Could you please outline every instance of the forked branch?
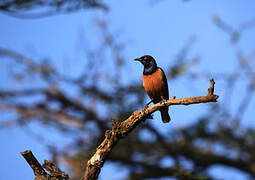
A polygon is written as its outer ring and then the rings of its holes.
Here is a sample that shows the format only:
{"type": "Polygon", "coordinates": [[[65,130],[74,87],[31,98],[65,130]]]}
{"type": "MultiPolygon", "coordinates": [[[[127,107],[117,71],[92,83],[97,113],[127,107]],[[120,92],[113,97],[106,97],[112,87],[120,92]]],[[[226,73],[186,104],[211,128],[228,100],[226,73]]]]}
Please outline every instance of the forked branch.
{"type": "Polygon", "coordinates": [[[41,165],[30,150],[25,150],[27,151],[21,152],[21,154],[25,159],[30,166],[34,172],[35,176],[35,180],[69,180],[69,176],[64,172],[57,168],[55,164],[49,161],[45,160],[43,165],[41,165]],[[44,170],[46,170],[51,174],[49,174],[44,170]]]}

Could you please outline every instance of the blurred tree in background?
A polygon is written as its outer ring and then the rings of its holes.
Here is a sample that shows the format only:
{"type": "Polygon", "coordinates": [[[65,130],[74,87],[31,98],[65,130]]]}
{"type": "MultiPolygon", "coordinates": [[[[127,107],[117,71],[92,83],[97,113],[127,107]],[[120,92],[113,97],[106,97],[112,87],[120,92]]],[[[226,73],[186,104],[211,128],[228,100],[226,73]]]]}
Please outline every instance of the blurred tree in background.
{"type": "MultiPolygon", "coordinates": [[[[59,72],[50,59],[35,59],[26,54],[22,54],[6,47],[0,47],[0,57],[9,60],[11,69],[9,76],[13,78],[14,84],[18,82],[24,84],[24,88],[0,89],[1,109],[1,114],[11,114],[8,119],[0,121],[0,128],[11,128],[15,126],[20,126],[24,127],[35,121],[45,127],[45,131],[51,127],[63,133],[63,139],[69,135],[73,138],[65,147],[59,148],[54,144],[48,145],[53,161],[58,164],[64,164],[70,169],[72,179],[80,179],[84,172],[86,163],[104,136],[104,131],[111,128],[110,118],[121,121],[130,116],[132,112],[146,105],[146,96],[140,80],[135,82],[128,80],[129,71],[126,64],[128,60],[124,58],[125,43],[120,42],[117,36],[110,31],[108,22],[98,18],[94,28],[98,28],[101,39],[97,47],[83,49],[86,55],[84,59],[85,63],[84,71],[75,77],[59,72]],[[119,81],[125,76],[126,82],[119,81]]],[[[240,123],[254,93],[255,83],[254,61],[255,51],[244,53],[238,48],[237,53],[237,66],[234,71],[215,75],[216,87],[216,93],[218,81],[225,85],[225,92],[221,96],[222,102],[212,104],[207,113],[197,117],[197,121],[188,126],[162,133],[148,120],[115,146],[107,161],[119,166],[128,171],[127,179],[137,180],[142,179],[172,177],[179,179],[215,179],[214,175],[209,173],[209,169],[215,166],[222,166],[237,169],[245,173],[251,178],[255,178],[255,131],[253,127],[245,127],[240,123]],[[233,98],[232,93],[239,82],[245,82],[246,94],[233,98]],[[240,99],[240,104],[235,104],[232,110],[229,105],[232,98],[240,99]],[[171,165],[164,165],[163,161],[169,161],[171,165]],[[145,133],[149,138],[144,138],[145,133]]],[[[99,1],[70,1],[66,0],[58,1],[10,1],[1,1],[0,10],[19,16],[21,12],[25,12],[45,8],[55,13],[62,12],[69,12],[85,8],[107,8],[99,1]]],[[[191,38],[171,63],[166,73],[170,82],[184,77],[189,81],[197,81],[211,78],[207,72],[194,71],[189,68],[194,64],[198,64],[203,60],[196,57],[191,58],[186,56],[195,39],[191,38]]],[[[245,30],[255,27],[255,21],[244,22],[237,29],[233,28],[216,15],[213,20],[219,29],[227,33],[233,45],[238,44],[245,30]]],[[[38,141],[52,137],[41,134],[32,134],[38,141]]],[[[176,120],[174,116],[170,125],[176,120]]]]}
{"type": "Polygon", "coordinates": [[[61,13],[68,13],[77,11],[83,9],[100,9],[107,10],[107,6],[99,0],[78,0],[74,1],[70,0],[58,0],[54,1],[48,0],[4,0],[0,2],[0,10],[9,15],[14,16],[21,18],[38,18],[50,16],[55,15],[61,13]]]}

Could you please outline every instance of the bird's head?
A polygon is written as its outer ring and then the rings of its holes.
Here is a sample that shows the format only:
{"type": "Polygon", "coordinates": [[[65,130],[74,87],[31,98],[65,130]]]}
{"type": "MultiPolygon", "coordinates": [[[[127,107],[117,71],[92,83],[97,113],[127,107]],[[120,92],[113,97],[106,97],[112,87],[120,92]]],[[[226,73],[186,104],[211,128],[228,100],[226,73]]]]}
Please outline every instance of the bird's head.
{"type": "Polygon", "coordinates": [[[145,55],[139,58],[136,58],[135,61],[137,61],[141,62],[144,66],[144,74],[151,74],[156,71],[157,67],[156,61],[155,60],[152,56],[148,55],[145,55]]]}
{"type": "Polygon", "coordinates": [[[136,58],[135,61],[137,61],[141,62],[144,66],[145,67],[153,66],[157,66],[155,59],[151,56],[149,55],[145,55],[139,58],[136,58]]]}

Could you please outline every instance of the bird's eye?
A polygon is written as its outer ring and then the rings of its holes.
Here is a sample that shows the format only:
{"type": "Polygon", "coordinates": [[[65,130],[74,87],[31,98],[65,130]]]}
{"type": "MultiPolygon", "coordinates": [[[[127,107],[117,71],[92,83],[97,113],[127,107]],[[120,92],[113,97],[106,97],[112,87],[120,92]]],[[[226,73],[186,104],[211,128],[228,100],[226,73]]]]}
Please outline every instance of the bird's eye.
{"type": "Polygon", "coordinates": [[[144,57],[144,60],[147,60],[147,57],[144,57]]]}

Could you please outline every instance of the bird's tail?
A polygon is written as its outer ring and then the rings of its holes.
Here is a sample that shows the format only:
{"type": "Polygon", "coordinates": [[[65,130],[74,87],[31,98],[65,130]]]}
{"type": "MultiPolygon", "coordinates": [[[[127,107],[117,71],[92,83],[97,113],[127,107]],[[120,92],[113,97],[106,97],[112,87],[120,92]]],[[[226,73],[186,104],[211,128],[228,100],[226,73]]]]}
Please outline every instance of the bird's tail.
{"type": "Polygon", "coordinates": [[[171,121],[171,119],[168,113],[168,107],[164,108],[163,108],[159,111],[161,112],[161,116],[163,123],[167,123],[171,121]]]}

